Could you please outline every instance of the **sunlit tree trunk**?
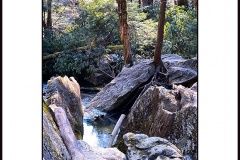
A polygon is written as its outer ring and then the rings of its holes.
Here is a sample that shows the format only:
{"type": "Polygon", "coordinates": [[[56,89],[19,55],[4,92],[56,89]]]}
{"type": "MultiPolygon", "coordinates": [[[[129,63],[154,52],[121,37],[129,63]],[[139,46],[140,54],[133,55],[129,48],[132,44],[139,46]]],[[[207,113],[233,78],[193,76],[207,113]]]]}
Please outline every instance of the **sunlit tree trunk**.
{"type": "Polygon", "coordinates": [[[157,42],[155,48],[154,59],[154,63],[156,67],[160,68],[162,72],[166,73],[167,71],[161,59],[162,49],[163,44],[164,28],[165,15],[166,3],[167,0],[161,0],[160,9],[160,11],[158,25],[157,42]]]}
{"type": "Polygon", "coordinates": [[[48,10],[47,14],[48,12],[47,17],[47,23],[46,27],[49,29],[53,28],[52,27],[52,13],[51,12],[52,0],[48,0],[47,2],[48,10]]]}
{"type": "Polygon", "coordinates": [[[128,22],[127,5],[127,1],[125,0],[117,0],[118,6],[118,12],[120,23],[120,32],[121,36],[120,37],[123,44],[124,56],[124,64],[127,65],[129,64],[131,67],[132,63],[132,55],[130,46],[129,37],[129,29],[128,22]]]}

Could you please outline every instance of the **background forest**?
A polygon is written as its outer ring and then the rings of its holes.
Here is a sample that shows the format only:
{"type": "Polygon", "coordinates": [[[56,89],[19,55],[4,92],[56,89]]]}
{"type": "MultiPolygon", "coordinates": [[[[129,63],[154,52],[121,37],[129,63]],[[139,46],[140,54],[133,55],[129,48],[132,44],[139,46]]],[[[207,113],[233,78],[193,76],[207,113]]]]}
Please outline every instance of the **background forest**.
{"type": "MultiPolygon", "coordinates": [[[[123,48],[120,36],[121,33],[118,9],[118,5],[116,0],[53,0],[43,0],[43,39],[42,43],[43,49],[43,79],[47,80],[54,75],[63,75],[74,76],[77,80],[80,74],[85,79],[89,79],[91,74],[97,70],[97,64],[99,63],[100,57],[104,55],[108,57],[109,55],[114,54],[114,67],[116,74],[120,71],[124,64],[123,52],[123,48]]],[[[197,56],[197,15],[193,0],[182,0],[178,1],[167,1],[164,29],[164,37],[162,51],[163,54],[176,54],[186,58],[191,58],[197,56]]],[[[127,2],[126,10],[128,15],[129,35],[129,41],[131,49],[133,62],[137,62],[140,59],[153,58],[155,45],[156,46],[160,0],[149,1],[145,0],[132,0],[127,2]]]]}

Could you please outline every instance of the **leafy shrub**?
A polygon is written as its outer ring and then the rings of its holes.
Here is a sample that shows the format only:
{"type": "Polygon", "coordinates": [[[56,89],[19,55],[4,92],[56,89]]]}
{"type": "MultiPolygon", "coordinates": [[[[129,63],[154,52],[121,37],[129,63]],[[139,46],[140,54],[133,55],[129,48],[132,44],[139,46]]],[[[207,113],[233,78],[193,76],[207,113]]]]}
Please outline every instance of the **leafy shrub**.
{"type": "MultiPolygon", "coordinates": [[[[109,36],[106,43],[109,45],[118,45],[123,43],[120,41],[119,24],[119,18],[117,12],[117,5],[116,0],[103,0],[81,1],[79,0],[79,6],[81,9],[81,14],[75,19],[74,24],[67,24],[64,30],[53,28],[51,31],[46,29],[43,33],[43,56],[59,51],[65,51],[62,55],[55,59],[43,64],[43,74],[54,74],[54,73],[70,75],[82,74],[89,75],[96,70],[97,63],[100,56],[108,51],[102,42],[97,44],[96,42],[104,39],[109,36]],[[78,47],[85,47],[89,49],[83,51],[73,52],[67,51],[78,47]]],[[[163,53],[174,53],[182,56],[186,58],[194,56],[197,54],[197,18],[194,10],[190,7],[186,8],[182,7],[177,7],[167,6],[164,30],[164,36],[163,53]]],[[[159,0],[157,0],[151,5],[140,8],[138,6],[138,2],[128,2],[128,11],[130,35],[130,42],[133,55],[133,60],[137,61],[143,58],[153,58],[154,51],[157,37],[157,31],[159,11],[159,0]]],[[[117,70],[121,70],[123,63],[123,50],[118,50],[114,52],[120,57],[117,61],[117,70]]],[[[64,8],[62,7],[57,7],[54,12],[62,12],[64,8]]]]}
{"type": "Polygon", "coordinates": [[[56,61],[53,67],[55,71],[62,75],[72,75],[83,74],[89,75],[93,72],[96,71],[97,64],[101,55],[105,53],[105,48],[101,46],[97,47],[94,47],[91,52],[91,50],[87,50],[81,51],[83,50],[79,50],[76,52],[68,52],[62,53],[57,59],[56,57],[56,61]]]}
{"type": "Polygon", "coordinates": [[[197,18],[194,10],[184,10],[184,6],[179,6],[175,8],[170,8],[170,9],[166,11],[166,16],[164,30],[164,42],[163,52],[166,53],[173,53],[177,54],[186,58],[189,58],[197,55],[197,18]]]}

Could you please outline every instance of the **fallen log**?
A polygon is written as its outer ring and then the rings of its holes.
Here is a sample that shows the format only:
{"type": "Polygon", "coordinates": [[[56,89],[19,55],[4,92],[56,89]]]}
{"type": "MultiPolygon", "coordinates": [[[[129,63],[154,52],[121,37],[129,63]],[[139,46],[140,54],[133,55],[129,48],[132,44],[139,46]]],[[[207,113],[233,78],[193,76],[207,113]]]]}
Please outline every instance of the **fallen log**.
{"type": "MultiPolygon", "coordinates": [[[[89,46],[83,46],[85,47],[80,47],[73,49],[68,50],[59,52],[55,52],[55,53],[44,56],[43,57],[42,61],[43,63],[50,60],[54,59],[60,55],[65,52],[66,53],[76,52],[80,50],[83,51],[88,50],[89,48],[89,46]]],[[[106,48],[110,50],[110,53],[112,53],[117,50],[123,50],[123,45],[110,45],[106,47],[106,48]]],[[[90,46],[93,47],[95,46],[90,46]]]]}
{"type": "Polygon", "coordinates": [[[116,136],[118,130],[121,125],[122,122],[126,116],[125,114],[122,114],[119,119],[117,123],[114,128],[113,133],[112,131],[111,137],[109,142],[108,147],[112,147],[112,146],[114,139],[116,136]]]}
{"type": "Polygon", "coordinates": [[[43,55],[43,60],[41,61],[45,62],[49,60],[50,60],[54,59],[60,55],[65,52],[65,53],[76,52],[80,50],[85,50],[88,48],[86,47],[80,47],[73,49],[59,52],[55,52],[55,53],[44,56],[43,55]]]}
{"type": "Polygon", "coordinates": [[[77,141],[77,140],[74,134],[65,112],[62,107],[58,107],[54,104],[49,106],[53,111],[56,121],[60,131],[60,134],[71,156],[73,160],[83,160],[84,158],[83,152],[82,151],[79,147],[77,141]]]}

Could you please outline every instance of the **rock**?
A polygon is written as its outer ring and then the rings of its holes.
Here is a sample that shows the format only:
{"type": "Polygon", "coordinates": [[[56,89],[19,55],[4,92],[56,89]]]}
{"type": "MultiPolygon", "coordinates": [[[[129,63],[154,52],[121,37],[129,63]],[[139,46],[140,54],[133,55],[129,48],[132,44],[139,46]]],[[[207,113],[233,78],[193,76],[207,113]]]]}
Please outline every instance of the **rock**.
{"type": "Polygon", "coordinates": [[[162,55],[162,60],[164,64],[168,71],[169,79],[169,83],[172,84],[182,84],[186,86],[187,86],[191,85],[197,81],[197,58],[187,59],[187,60],[177,55],[173,54],[164,54],[166,55],[162,55]]]}
{"type": "Polygon", "coordinates": [[[46,90],[47,105],[54,104],[55,104],[59,107],[62,107],[65,111],[70,122],[72,128],[77,139],[82,139],[83,133],[83,110],[80,93],[80,87],[76,80],[72,77],[68,78],[67,76],[63,77],[58,76],[60,77],[54,77],[49,80],[48,83],[46,90]]]}
{"type": "MultiPolygon", "coordinates": [[[[174,122],[172,127],[172,131],[168,138],[167,139],[173,143],[179,148],[180,148],[183,153],[188,155],[190,156],[192,160],[197,160],[197,148],[198,143],[197,128],[198,128],[197,123],[198,125],[197,116],[197,92],[193,91],[193,89],[191,88],[186,88],[182,86],[177,86],[177,91],[178,89],[181,95],[185,95],[181,100],[180,104],[181,102],[182,109],[178,112],[177,112],[174,118],[174,122]]],[[[194,87],[198,84],[195,83],[193,87],[194,87]]]]}
{"type": "MultiPolygon", "coordinates": [[[[146,134],[152,136],[158,136],[167,139],[179,148],[182,152],[196,158],[197,152],[197,93],[193,89],[189,88],[179,85],[174,85],[172,90],[169,90],[161,86],[151,86],[136,100],[123,124],[119,134],[119,141],[123,135],[129,132],[141,133],[146,134]]],[[[125,149],[120,145],[121,150],[125,149]]]]}
{"type": "Polygon", "coordinates": [[[191,90],[195,91],[196,93],[198,88],[197,87],[197,82],[193,84],[191,88],[191,90]]]}
{"type": "Polygon", "coordinates": [[[101,90],[91,101],[86,107],[87,108],[95,107],[96,108],[103,111],[109,112],[115,109],[119,108],[124,101],[125,100],[134,93],[139,86],[147,82],[154,73],[155,69],[154,65],[152,60],[144,60],[139,63],[129,68],[124,67],[122,70],[115,79],[114,79],[101,90]]]}
{"type": "MultiPolygon", "coordinates": [[[[44,108],[43,117],[43,158],[47,160],[53,160],[57,159],[70,160],[71,158],[67,149],[58,132],[58,128],[57,128],[55,123],[53,120],[52,116],[45,110],[47,109],[45,105],[44,108]]],[[[42,104],[44,105],[46,104],[42,104]]]]}
{"type": "Polygon", "coordinates": [[[159,137],[148,137],[147,135],[143,134],[138,134],[128,133],[123,136],[124,142],[127,147],[127,158],[130,160],[151,160],[155,159],[160,160],[171,159],[180,160],[184,160],[184,159],[183,155],[179,149],[167,140],[159,137]]]}
{"type": "Polygon", "coordinates": [[[126,156],[116,148],[107,148],[97,147],[93,147],[86,143],[85,141],[79,140],[78,142],[80,146],[82,149],[83,153],[85,157],[85,160],[117,160],[126,160],[126,156]]]}
{"type": "Polygon", "coordinates": [[[98,64],[97,71],[95,72],[91,75],[89,80],[87,80],[95,86],[98,86],[103,85],[110,82],[115,76],[115,75],[112,64],[114,63],[112,59],[107,55],[102,55],[100,59],[98,64]]]}

